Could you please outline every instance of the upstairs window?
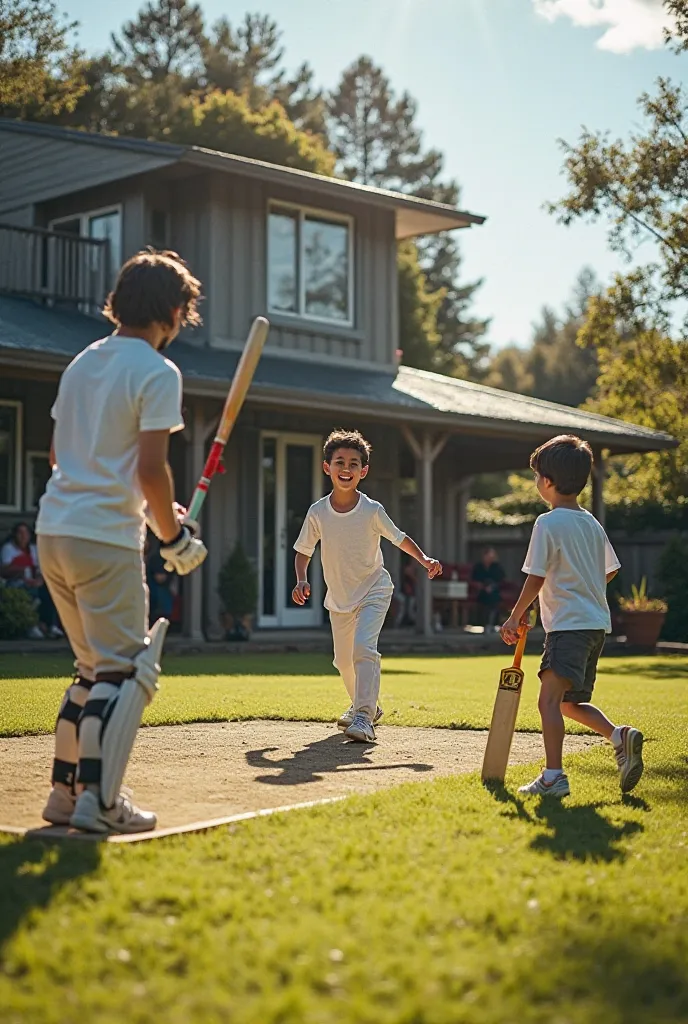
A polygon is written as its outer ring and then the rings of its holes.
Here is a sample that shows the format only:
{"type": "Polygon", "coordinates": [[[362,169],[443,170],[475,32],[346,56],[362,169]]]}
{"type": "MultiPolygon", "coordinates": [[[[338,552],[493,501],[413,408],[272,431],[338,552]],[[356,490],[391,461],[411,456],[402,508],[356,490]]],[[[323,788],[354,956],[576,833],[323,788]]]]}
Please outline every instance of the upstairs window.
{"type": "Polygon", "coordinates": [[[22,406],[19,401],[1,400],[0,405],[0,509],[6,511],[18,511],[21,506],[21,482],[22,406]]]}
{"type": "Polygon", "coordinates": [[[270,205],[268,217],[268,307],[272,313],[290,315],[348,326],[353,326],[353,219],[285,205],[270,205]]]}

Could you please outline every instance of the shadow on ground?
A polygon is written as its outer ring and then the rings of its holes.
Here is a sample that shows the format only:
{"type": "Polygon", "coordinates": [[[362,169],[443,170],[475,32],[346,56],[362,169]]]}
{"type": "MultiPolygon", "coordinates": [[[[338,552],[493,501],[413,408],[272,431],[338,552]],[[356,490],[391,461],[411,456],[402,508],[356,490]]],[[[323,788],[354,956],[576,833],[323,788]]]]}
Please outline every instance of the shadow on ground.
{"type": "MultiPolygon", "coordinates": [[[[622,826],[613,825],[598,809],[607,805],[601,802],[581,806],[568,804],[566,800],[543,798],[539,800],[525,800],[510,791],[501,783],[485,782],[485,788],[497,801],[506,804],[505,816],[522,820],[532,824],[545,825],[549,831],[545,834],[540,833],[529,843],[532,850],[551,854],[556,860],[573,859],[581,861],[608,862],[626,859],[626,852],[618,845],[624,840],[644,830],[644,826],[638,821],[625,822],[622,826]]],[[[645,811],[650,809],[643,799],[628,796],[623,799],[626,804],[645,811]]]]}
{"type": "Polygon", "coordinates": [[[34,910],[47,908],[63,887],[95,871],[99,865],[101,852],[99,843],[47,842],[23,839],[0,842],[0,953],[22,923],[34,910]]]}
{"type": "Polygon", "coordinates": [[[254,781],[272,785],[297,785],[319,781],[323,773],[375,770],[406,769],[410,772],[419,773],[431,771],[434,765],[423,763],[410,763],[406,762],[385,764],[373,763],[367,755],[371,745],[360,743],[343,741],[341,735],[337,734],[308,744],[288,757],[274,760],[266,755],[279,748],[263,748],[245,752],[248,765],[257,769],[281,770],[279,775],[257,775],[254,781]]]}

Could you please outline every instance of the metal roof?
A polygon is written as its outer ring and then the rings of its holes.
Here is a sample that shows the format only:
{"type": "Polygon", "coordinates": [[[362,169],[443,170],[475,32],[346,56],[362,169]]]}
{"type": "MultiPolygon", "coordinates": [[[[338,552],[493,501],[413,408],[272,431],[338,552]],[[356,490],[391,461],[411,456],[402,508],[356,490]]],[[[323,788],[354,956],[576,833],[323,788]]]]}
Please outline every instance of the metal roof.
{"type": "MultiPolygon", "coordinates": [[[[226,173],[239,174],[273,183],[306,189],[314,194],[392,209],[396,214],[396,237],[400,239],[447,230],[464,228],[484,223],[486,217],[455,209],[449,205],[359,183],[200,147],[108,135],[4,118],[0,118],[0,132],[22,133],[47,139],[132,153],[156,159],[156,166],[178,164],[226,173]]],[[[60,181],[46,176],[46,198],[60,196],[60,181]]],[[[102,167],[103,181],[109,181],[113,178],[106,165],[102,167]]],[[[132,163],[131,174],[141,173],[142,167],[132,163]]],[[[123,179],[128,174],[122,169],[118,173],[123,179]]]]}
{"type": "MultiPolygon", "coordinates": [[[[289,358],[268,350],[260,361],[249,395],[250,402],[287,408],[302,408],[340,414],[350,412],[372,419],[411,424],[427,424],[452,433],[492,438],[504,444],[519,440],[537,444],[556,433],[575,432],[596,445],[617,453],[660,450],[677,446],[672,436],[630,423],[581,410],[403,366],[395,373],[289,358]]],[[[74,355],[91,342],[109,333],[107,321],[46,308],[28,300],[0,297],[0,364],[18,366],[27,372],[45,370],[60,372],[74,355]]],[[[186,394],[223,398],[237,362],[239,353],[177,341],[170,349],[170,355],[183,373],[186,394]]]]}

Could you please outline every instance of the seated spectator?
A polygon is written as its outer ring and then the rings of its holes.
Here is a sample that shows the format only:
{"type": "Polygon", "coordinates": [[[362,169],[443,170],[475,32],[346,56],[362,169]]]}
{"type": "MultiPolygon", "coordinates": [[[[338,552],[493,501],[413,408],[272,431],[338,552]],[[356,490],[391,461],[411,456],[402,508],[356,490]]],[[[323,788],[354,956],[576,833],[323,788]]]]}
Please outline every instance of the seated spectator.
{"type": "Polygon", "coordinates": [[[164,560],[160,554],[158,541],[153,548],[147,537],[144,548],[144,555],[148,588],[149,588],[149,620],[151,627],[158,618],[171,618],[174,601],[171,586],[173,575],[165,570],[164,560]]]}
{"type": "Polygon", "coordinates": [[[10,535],[0,550],[0,574],[10,587],[21,588],[32,596],[38,609],[40,626],[34,626],[29,632],[29,639],[43,639],[46,634],[52,638],[61,638],[65,635],[58,624],[58,617],[52,598],[40,572],[37,552],[31,529],[26,522],[19,522],[14,526],[10,535]]]}
{"type": "Polygon", "coordinates": [[[474,565],[472,573],[472,579],[477,585],[477,592],[476,599],[478,604],[481,621],[476,624],[488,627],[496,625],[501,598],[500,591],[500,585],[505,578],[505,572],[499,563],[497,554],[494,548],[488,548],[483,551],[481,561],[474,565]]]}

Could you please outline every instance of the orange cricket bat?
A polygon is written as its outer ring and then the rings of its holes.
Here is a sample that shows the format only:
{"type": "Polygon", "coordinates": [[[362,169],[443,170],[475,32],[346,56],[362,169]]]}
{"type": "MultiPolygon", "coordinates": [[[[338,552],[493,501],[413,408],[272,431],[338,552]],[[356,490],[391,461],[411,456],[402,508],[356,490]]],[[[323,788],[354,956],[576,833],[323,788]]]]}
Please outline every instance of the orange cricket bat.
{"type": "Polygon", "coordinates": [[[482,780],[504,781],[514,734],[524,675],[521,665],[528,631],[523,626],[515,651],[512,666],[502,669],[482,766],[482,780]]]}

